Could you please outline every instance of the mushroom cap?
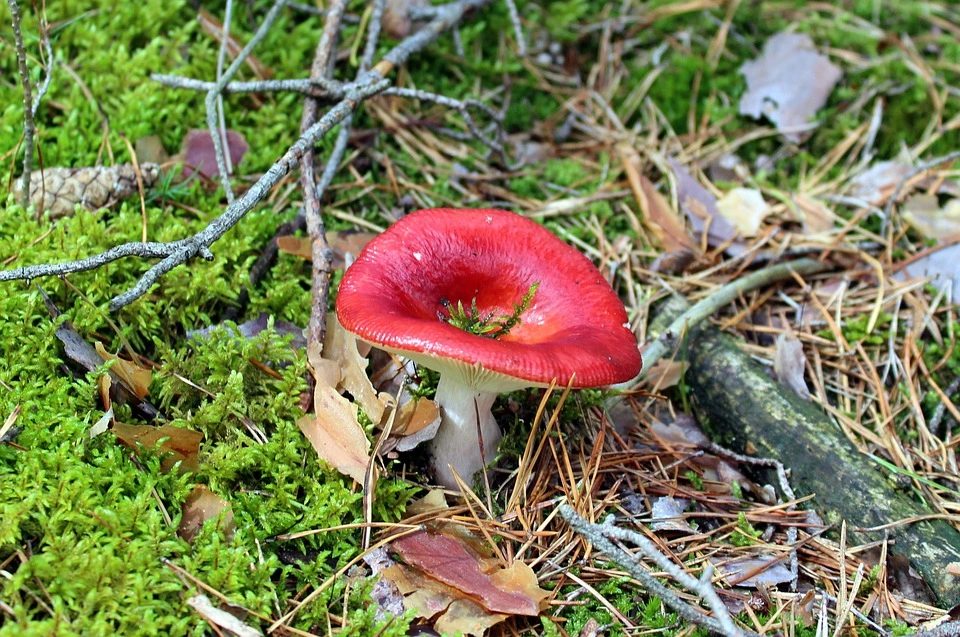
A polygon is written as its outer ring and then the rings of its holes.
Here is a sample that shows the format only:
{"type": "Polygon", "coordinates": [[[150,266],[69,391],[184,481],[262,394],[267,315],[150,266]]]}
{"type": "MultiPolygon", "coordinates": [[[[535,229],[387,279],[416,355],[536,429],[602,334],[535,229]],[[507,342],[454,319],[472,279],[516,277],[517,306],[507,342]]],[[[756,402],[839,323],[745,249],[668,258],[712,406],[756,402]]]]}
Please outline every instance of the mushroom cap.
{"type": "Polygon", "coordinates": [[[591,261],[535,222],[511,212],[489,209],[429,209],[410,213],[368,244],[343,276],[335,305],[341,325],[364,340],[445,374],[451,374],[477,391],[503,392],[525,387],[572,383],[574,387],[595,387],[631,380],[641,369],[641,357],[622,302],[591,261]],[[480,314],[510,315],[534,283],[539,286],[519,325],[498,339],[471,334],[440,319],[448,314],[445,303],[470,308],[474,298],[480,314]]]}

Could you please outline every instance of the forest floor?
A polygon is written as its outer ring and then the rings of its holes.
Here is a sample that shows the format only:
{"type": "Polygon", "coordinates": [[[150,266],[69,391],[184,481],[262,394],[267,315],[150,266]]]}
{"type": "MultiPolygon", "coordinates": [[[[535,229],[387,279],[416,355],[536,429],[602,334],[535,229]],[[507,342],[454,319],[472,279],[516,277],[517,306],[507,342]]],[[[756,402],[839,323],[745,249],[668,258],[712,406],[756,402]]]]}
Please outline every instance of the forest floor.
{"type": "MultiPolygon", "coordinates": [[[[298,167],[257,190],[301,133],[303,93],[237,91],[218,106],[232,165],[231,190],[255,205],[210,247],[213,259],[193,258],[114,312],[110,300],[131,289],[157,258],[123,258],[86,271],[0,284],[0,635],[394,635],[442,633],[582,635],[707,634],[701,616],[731,614],[740,630],[790,635],[907,634],[956,618],[956,604],[927,587],[877,528],[864,543],[848,542],[846,525],[824,524],[816,499],[758,471],[754,459],[705,446],[683,350],[661,353],[630,392],[533,388],[500,397],[493,410],[505,434],[490,477],[453,494],[430,489],[426,451],[397,452],[384,396],[367,403],[335,381],[361,435],[366,464],[358,471],[311,444],[312,379],[320,376],[304,342],[313,340],[311,241],[296,216],[305,206],[298,167]],[[646,538],[684,574],[714,574],[709,599],[648,559],[626,563],[585,538],[609,515],[624,529],[646,538]],[[282,225],[291,231],[266,269],[257,263],[282,225]],[[637,562],[667,587],[656,595],[636,581],[637,562]],[[560,515],[564,503],[583,519],[560,515]],[[384,594],[378,579],[400,586],[384,594]]],[[[415,209],[438,207],[508,209],[535,220],[592,259],[620,296],[645,356],[657,341],[656,316],[670,296],[699,302],[757,269],[798,258],[818,259],[824,270],[745,290],[708,319],[783,384],[823,410],[896,490],[959,530],[960,352],[955,302],[960,250],[960,7],[948,1],[760,2],[738,0],[522,2],[474,2],[460,24],[383,74],[399,92],[363,97],[349,128],[333,127],[315,143],[319,171],[335,156],[333,180],[317,200],[335,258],[327,304],[332,309],[343,268],[369,239],[415,209]]],[[[205,94],[152,74],[216,81],[225,7],[220,2],[63,0],[20,7],[26,66],[37,98],[32,165],[49,177],[27,208],[17,187],[24,164],[24,101],[9,6],[4,5],[0,45],[0,257],[4,270],[85,259],[127,242],[172,242],[202,233],[229,206],[208,129],[205,94]],[[87,187],[87,207],[65,192],[96,173],[104,188],[87,187]]],[[[235,80],[307,79],[326,18],[290,2],[237,70],[235,80]]],[[[377,47],[365,52],[373,12],[366,2],[348,1],[333,58],[335,81],[352,81],[369,53],[374,63],[442,12],[411,1],[389,0],[377,47]]],[[[369,362],[341,343],[342,373],[395,395],[405,387],[394,360],[372,352],[369,362]]],[[[268,16],[272,1],[234,3],[222,72],[268,16]]],[[[437,377],[421,369],[408,390],[429,404],[437,377]]],[[[941,568],[960,578],[960,559],[941,568]]]]}

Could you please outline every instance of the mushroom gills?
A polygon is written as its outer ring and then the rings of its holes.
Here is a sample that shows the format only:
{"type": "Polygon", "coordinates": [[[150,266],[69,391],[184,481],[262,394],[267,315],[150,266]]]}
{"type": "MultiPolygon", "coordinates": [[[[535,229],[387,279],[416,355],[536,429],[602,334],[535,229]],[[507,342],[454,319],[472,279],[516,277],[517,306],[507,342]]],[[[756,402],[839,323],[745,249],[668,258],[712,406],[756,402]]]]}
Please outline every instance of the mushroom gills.
{"type": "Polygon", "coordinates": [[[442,422],[437,434],[431,442],[431,460],[437,483],[454,490],[458,488],[454,470],[469,487],[475,474],[495,459],[498,445],[502,435],[491,411],[497,393],[479,392],[467,385],[458,382],[454,376],[441,374],[434,400],[441,409],[442,422]],[[483,454],[481,457],[480,442],[482,437],[483,454]],[[477,422],[479,416],[479,428],[477,422]]]}

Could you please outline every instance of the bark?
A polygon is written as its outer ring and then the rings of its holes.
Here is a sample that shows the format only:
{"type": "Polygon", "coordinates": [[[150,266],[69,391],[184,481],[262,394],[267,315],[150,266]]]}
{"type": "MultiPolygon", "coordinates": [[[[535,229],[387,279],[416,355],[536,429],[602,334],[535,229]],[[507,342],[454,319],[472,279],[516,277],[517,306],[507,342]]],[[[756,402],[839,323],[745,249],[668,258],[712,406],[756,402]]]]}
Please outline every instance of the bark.
{"type": "MultiPolygon", "coordinates": [[[[932,512],[906,494],[899,492],[873,462],[852,444],[832,418],[812,403],[804,400],[771,378],[766,369],[743,352],[732,338],[709,326],[691,329],[686,345],[680,352],[690,364],[685,380],[691,389],[695,413],[709,435],[729,448],[742,453],[748,441],[756,448],[755,456],[777,458],[791,471],[791,484],[798,495],[816,494],[811,505],[827,523],[838,527],[846,520],[849,540],[862,543],[883,539],[882,532],[869,534],[856,529],[879,526],[932,512]]],[[[960,603],[960,579],[947,573],[947,564],[960,561],[960,532],[944,520],[928,520],[897,526],[889,530],[893,550],[909,558],[912,565],[931,588],[939,603],[946,608],[960,603]]],[[[658,319],[663,325],[686,308],[671,302],[658,319]]]]}

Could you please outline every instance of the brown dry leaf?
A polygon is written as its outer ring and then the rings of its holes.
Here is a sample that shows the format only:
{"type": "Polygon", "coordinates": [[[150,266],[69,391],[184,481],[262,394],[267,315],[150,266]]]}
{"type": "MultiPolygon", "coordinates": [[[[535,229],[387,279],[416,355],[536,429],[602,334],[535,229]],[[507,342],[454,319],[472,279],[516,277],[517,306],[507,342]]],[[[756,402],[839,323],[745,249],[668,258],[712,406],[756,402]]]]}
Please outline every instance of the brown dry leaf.
{"type": "Polygon", "coordinates": [[[960,236],[960,199],[951,199],[941,208],[938,198],[934,195],[921,194],[912,197],[903,204],[902,211],[903,217],[908,223],[925,237],[935,239],[940,243],[947,243],[960,236]]]}
{"type": "MultiPolygon", "coordinates": [[[[70,168],[66,167],[51,167],[31,172],[29,188],[30,205],[47,214],[53,219],[74,215],[77,204],[90,212],[104,208],[111,209],[124,200],[136,195],[138,191],[136,172],[132,164],[110,166],[70,168]]],[[[159,176],[159,167],[153,163],[142,163],[140,167],[141,178],[145,188],[153,187],[159,176]]],[[[18,178],[13,189],[15,198],[19,199],[22,183],[18,178]]]]}
{"type": "Polygon", "coordinates": [[[422,514],[442,510],[449,508],[442,489],[432,489],[423,497],[407,505],[404,517],[405,519],[422,514]]]}
{"type": "MultiPolygon", "coordinates": [[[[204,31],[215,39],[218,43],[222,43],[223,23],[212,14],[204,8],[200,8],[198,15],[198,19],[204,31]]],[[[256,76],[261,80],[271,79],[274,75],[271,69],[258,60],[254,55],[248,55],[245,62],[256,76]]],[[[231,34],[228,38],[227,45],[227,52],[231,58],[235,58],[244,47],[231,34]]]]}
{"type": "Polygon", "coordinates": [[[735,226],[740,236],[745,237],[757,236],[762,222],[772,212],[759,190],[738,187],[733,189],[717,201],[717,207],[720,214],[735,226]]]}
{"type": "Polygon", "coordinates": [[[475,637],[482,637],[488,629],[506,619],[509,615],[501,614],[491,614],[478,604],[470,600],[464,599],[456,599],[451,603],[443,614],[439,617],[434,625],[434,629],[441,635],[454,635],[458,633],[475,637]]]}
{"type": "MultiPolygon", "coordinates": [[[[820,108],[825,105],[831,92],[842,76],[842,71],[825,56],[817,52],[808,34],[780,33],[766,41],[761,57],[745,63],[739,68],[747,83],[747,89],[740,101],[740,113],[754,118],[766,117],[780,130],[800,127],[810,122],[820,108]]],[[[786,138],[794,142],[800,142],[803,136],[800,132],[785,133],[786,138]]]]}
{"type": "Polygon", "coordinates": [[[399,40],[405,38],[411,33],[412,21],[409,16],[411,9],[424,7],[429,5],[428,0],[386,0],[381,23],[384,34],[391,39],[399,40]]]}
{"type": "Polygon", "coordinates": [[[276,241],[279,251],[290,255],[299,257],[308,261],[312,261],[312,243],[309,237],[299,237],[291,235],[277,237],[276,241]]]}
{"type": "Polygon", "coordinates": [[[176,533],[190,544],[201,528],[207,521],[219,518],[219,526],[223,531],[228,540],[233,536],[236,526],[230,503],[213,492],[204,485],[197,485],[191,492],[184,503],[181,520],[176,533]]]}
{"type": "Polygon", "coordinates": [[[777,380],[791,389],[798,395],[807,400],[811,398],[804,377],[806,366],[806,360],[803,350],[802,343],[792,334],[782,333],[777,337],[774,361],[774,375],[777,380]]]}
{"type": "Polygon", "coordinates": [[[686,370],[689,366],[689,362],[681,361],[661,359],[654,364],[647,373],[645,377],[646,385],[657,390],[663,390],[677,385],[683,377],[686,370]]]}
{"type": "Polygon", "coordinates": [[[110,369],[115,374],[132,389],[137,397],[142,400],[148,395],[152,377],[152,371],[139,366],[134,362],[126,360],[108,353],[100,342],[95,342],[94,346],[97,352],[106,362],[117,361],[110,369]]]}
{"type": "Polygon", "coordinates": [[[118,439],[126,445],[136,449],[138,444],[142,445],[147,448],[154,448],[160,441],[160,450],[169,453],[162,461],[161,466],[164,471],[168,471],[179,461],[179,473],[191,472],[195,473],[199,471],[199,463],[198,456],[200,443],[204,437],[202,433],[179,427],[168,425],[157,427],[142,425],[132,425],[116,422],[110,429],[118,439]]]}
{"type": "Polygon", "coordinates": [[[495,578],[483,572],[478,558],[457,538],[422,531],[393,541],[393,547],[407,564],[416,567],[429,576],[473,598],[488,611],[513,615],[536,616],[539,611],[539,599],[533,598],[526,589],[520,590],[513,588],[514,577],[523,577],[512,574],[508,576],[500,575],[495,578]],[[510,587],[507,591],[497,587],[498,582],[510,587]]]}
{"type": "MultiPolygon", "coordinates": [[[[185,180],[197,172],[208,178],[215,178],[219,173],[212,139],[209,130],[191,129],[185,138],[181,150],[185,163],[182,175],[185,180]]],[[[249,145],[241,134],[232,130],[226,130],[226,144],[231,163],[234,168],[240,163],[249,149],[249,145]]]]}
{"type": "Polygon", "coordinates": [[[373,424],[381,423],[385,408],[392,398],[382,394],[378,395],[369,378],[366,371],[368,360],[359,353],[357,339],[353,334],[342,328],[334,312],[327,316],[327,328],[324,346],[324,358],[336,362],[340,368],[340,378],[338,388],[348,390],[373,424]]]}
{"type": "Polygon", "coordinates": [[[717,201],[713,194],[697,181],[683,165],[671,157],[668,162],[676,178],[679,202],[681,207],[690,223],[696,237],[700,237],[706,229],[709,246],[718,246],[737,237],[737,229],[721,215],[717,205],[717,201]]]}
{"type": "Polygon", "coordinates": [[[658,191],[646,176],[642,174],[640,167],[640,157],[632,147],[624,144],[618,146],[618,152],[632,190],[645,223],[657,237],[663,249],[668,253],[683,249],[691,249],[695,247],[688,234],[682,220],[677,212],[672,209],[667,199],[658,191]]]}
{"type": "Polygon", "coordinates": [[[311,353],[308,347],[308,357],[316,383],[314,396],[315,414],[303,416],[296,422],[319,456],[337,470],[362,484],[369,461],[370,443],[358,421],[356,406],[337,391],[336,384],[340,374],[338,365],[335,361],[319,358],[311,353]]]}
{"type": "MultiPolygon", "coordinates": [[[[344,230],[340,231],[327,231],[325,237],[334,254],[332,265],[335,268],[343,268],[355,259],[366,244],[378,235],[376,233],[357,231],[344,230]]],[[[312,249],[311,240],[307,237],[297,237],[290,235],[277,238],[277,245],[280,251],[312,261],[312,249]]]]}
{"type": "Polygon", "coordinates": [[[807,235],[816,235],[831,232],[835,229],[836,216],[832,211],[819,201],[802,195],[795,195],[793,200],[799,210],[802,214],[803,233],[807,235]]]}
{"type": "Polygon", "coordinates": [[[169,156],[159,136],[155,135],[141,137],[135,141],[135,153],[139,165],[143,166],[145,163],[162,164],[169,160],[169,156]]]}
{"type": "Polygon", "coordinates": [[[441,415],[439,406],[432,400],[424,398],[410,400],[399,408],[390,436],[399,438],[394,448],[398,451],[402,452],[411,450],[421,443],[434,438],[441,422],[441,415]]]}

